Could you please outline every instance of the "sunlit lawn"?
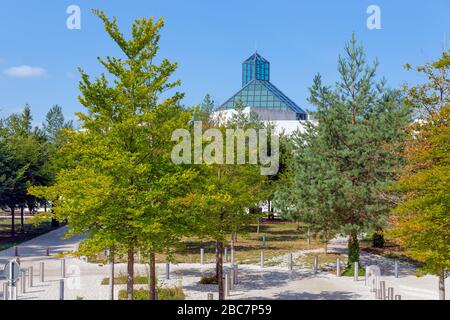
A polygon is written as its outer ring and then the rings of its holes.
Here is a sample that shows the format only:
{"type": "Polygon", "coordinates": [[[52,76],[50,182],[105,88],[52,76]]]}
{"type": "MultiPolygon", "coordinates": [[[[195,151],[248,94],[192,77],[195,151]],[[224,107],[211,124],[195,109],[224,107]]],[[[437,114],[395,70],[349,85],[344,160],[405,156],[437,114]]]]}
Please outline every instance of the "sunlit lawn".
{"type": "Polygon", "coordinates": [[[4,250],[8,248],[16,245],[52,230],[51,223],[50,221],[46,222],[43,222],[37,226],[32,225],[31,221],[28,217],[24,219],[24,227],[22,231],[20,220],[20,215],[15,217],[16,237],[11,237],[11,216],[0,216],[0,250],[4,250]]]}
{"type": "MultiPolygon", "coordinates": [[[[264,256],[265,260],[291,252],[308,249],[313,249],[323,247],[322,242],[318,239],[312,239],[308,247],[306,228],[301,228],[297,232],[297,224],[288,222],[279,222],[277,223],[265,223],[260,225],[260,231],[258,234],[256,224],[249,226],[245,233],[238,234],[235,244],[235,262],[242,264],[255,264],[259,263],[260,255],[260,251],[264,249],[264,256]],[[262,236],[266,236],[266,245],[263,247],[262,236]]],[[[182,245],[175,250],[171,258],[171,262],[176,263],[200,263],[200,249],[203,248],[205,253],[205,263],[211,263],[215,262],[215,241],[206,239],[192,238],[183,239],[182,245]]],[[[92,257],[93,261],[102,262],[107,262],[102,253],[95,257],[92,257]]],[[[167,261],[167,256],[163,254],[157,254],[156,259],[159,263],[167,261]]],[[[230,247],[230,242],[225,244],[228,249],[228,261],[230,261],[231,254],[230,247]]],[[[124,257],[119,257],[116,261],[121,262],[125,261],[124,257]]],[[[142,257],[141,263],[147,263],[142,257]]]]}

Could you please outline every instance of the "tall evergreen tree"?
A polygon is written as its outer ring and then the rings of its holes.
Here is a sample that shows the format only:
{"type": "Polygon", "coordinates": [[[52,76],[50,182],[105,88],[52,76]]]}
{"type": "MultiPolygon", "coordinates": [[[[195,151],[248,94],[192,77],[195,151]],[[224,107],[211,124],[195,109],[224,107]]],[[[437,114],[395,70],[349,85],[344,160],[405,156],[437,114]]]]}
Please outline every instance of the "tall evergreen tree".
{"type": "Polygon", "coordinates": [[[292,175],[296,209],[307,215],[323,230],[334,230],[337,225],[348,235],[349,265],[359,260],[359,247],[358,234],[362,231],[384,227],[386,221],[386,215],[389,205],[381,196],[381,190],[395,178],[395,169],[401,159],[398,152],[401,147],[400,143],[404,137],[404,129],[409,119],[408,108],[401,103],[400,92],[386,88],[384,80],[378,81],[376,77],[377,62],[370,66],[366,61],[365,54],[362,46],[358,45],[353,34],[351,41],[345,47],[345,55],[339,58],[338,69],[340,77],[334,88],[323,85],[320,75],[316,76],[311,88],[309,102],[318,109],[314,114],[319,124],[308,123],[305,133],[299,133],[295,139],[296,147],[292,175]]]}

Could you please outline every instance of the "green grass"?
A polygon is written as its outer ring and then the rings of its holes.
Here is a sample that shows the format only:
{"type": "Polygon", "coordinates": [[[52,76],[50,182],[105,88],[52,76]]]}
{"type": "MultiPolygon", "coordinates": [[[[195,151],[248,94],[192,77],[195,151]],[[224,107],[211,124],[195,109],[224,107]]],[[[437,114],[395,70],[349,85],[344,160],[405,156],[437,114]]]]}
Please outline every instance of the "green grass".
{"type": "Polygon", "coordinates": [[[303,256],[301,256],[294,260],[293,265],[312,269],[313,267],[314,256],[318,256],[318,269],[324,271],[335,271],[337,258],[339,258],[341,266],[347,265],[347,256],[332,252],[327,254],[323,253],[308,253],[303,256]]]}
{"type": "Polygon", "coordinates": [[[53,230],[57,228],[52,227],[50,221],[43,222],[36,226],[32,224],[28,218],[24,218],[24,225],[21,229],[20,220],[20,216],[15,218],[16,231],[16,235],[13,237],[11,237],[11,218],[8,216],[0,216],[0,251],[4,250],[17,245],[53,230]]]}
{"type": "MultiPolygon", "coordinates": [[[[270,258],[301,250],[321,248],[323,244],[320,240],[312,238],[309,247],[307,243],[307,235],[306,228],[301,225],[299,230],[297,223],[285,222],[278,221],[275,223],[265,223],[260,225],[260,233],[256,232],[256,223],[250,226],[243,232],[238,234],[237,240],[235,243],[235,261],[240,264],[259,264],[260,251],[264,250],[265,259],[269,260],[270,258]],[[268,240],[264,247],[261,240],[264,234],[268,240]]],[[[205,263],[215,263],[215,241],[211,239],[201,239],[197,237],[185,237],[178,247],[174,248],[171,257],[171,263],[200,263],[200,249],[203,248],[205,253],[205,263]]],[[[102,251],[88,258],[90,262],[101,263],[106,263],[107,260],[102,251]]],[[[156,263],[163,263],[167,261],[167,256],[164,254],[156,254],[156,263]]],[[[126,262],[126,255],[120,257],[116,255],[116,262],[126,262]]],[[[228,257],[230,260],[230,243],[225,241],[224,246],[228,247],[228,257]]],[[[141,263],[146,263],[145,257],[142,257],[141,263]]],[[[136,253],[135,262],[138,263],[138,256],[136,253]]]]}
{"type": "MultiPolygon", "coordinates": [[[[181,287],[176,287],[174,288],[160,288],[157,290],[158,294],[158,300],[185,300],[185,295],[181,287]]],[[[133,292],[133,300],[149,300],[149,291],[145,289],[134,289],[133,292]]],[[[127,291],[125,290],[119,290],[119,300],[126,300],[127,291]]]]}
{"type": "MultiPolygon", "coordinates": [[[[149,283],[148,276],[138,274],[134,276],[134,284],[147,284],[149,283]]],[[[125,274],[119,273],[118,275],[114,277],[114,283],[118,285],[125,284],[127,283],[127,275],[125,274]]],[[[108,285],[109,283],[109,277],[105,277],[107,278],[103,278],[101,282],[102,285],[108,285]]]]}
{"type": "MultiPolygon", "coordinates": [[[[351,266],[346,268],[341,274],[341,276],[345,276],[352,277],[354,276],[354,267],[352,264],[351,266]]],[[[358,275],[361,276],[365,276],[365,272],[364,268],[360,267],[358,269],[358,275]]]]}

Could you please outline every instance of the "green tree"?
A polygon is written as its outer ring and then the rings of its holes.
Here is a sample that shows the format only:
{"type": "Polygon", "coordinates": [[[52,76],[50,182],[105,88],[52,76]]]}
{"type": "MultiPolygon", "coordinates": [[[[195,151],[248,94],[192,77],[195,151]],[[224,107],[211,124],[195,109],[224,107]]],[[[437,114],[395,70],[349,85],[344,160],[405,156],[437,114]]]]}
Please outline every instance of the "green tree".
{"type": "MultiPolygon", "coordinates": [[[[79,100],[88,112],[77,114],[83,130],[77,131],[66,130],[67,142],[59,149],[69,167],[57,174],[55,184],[47,188],[34,188],[30,190],[35,195],[57,200],[52,205],[58,220],[67,219],[71,227],[69,234],[86,234],[88,238],[80,245],[80,250],[89,253],[97,252],[100,248],[113,247],[115,252],[124,251],[127,257],[127,299],[132,299],[134,279],[134,256],[137,249],[148,252],[151,260],[155,252],[161,251],[178,239],[185,229],[184,212],[173,210],[178,200],[182,198],[194,173],[171,162],[171,135],[174,129],[186,127],[191,114],[182,110],[178,105],[183,95],[177,92],[169,96],[167,91],[179,85],[179,81],[168,81],[178,66],[164,59],[158,64],[153,63],[159,49],[160,30],[164,23],[162,19],[144,18],[134,20],[129,40],[119,31],[116,19],[109,20],[102,11],[93,10],[104,24],[106,31],[123,53],[123,57],[109,57],[99,60],[109,73],[108,77],[104,74],[93,80],[81,69],[80,95],[79,100]]],[[[149,299],[155,299],[154,280],[149,299]]],[[[154,269],[154,260],[149,266],[154,269]]]]}
{"type": "Polygon", "coordinates": [[[0,206],[8,207],[11,213],[11,235],[15,237],[15,209],[20,207],[21,213],[21,228],[24,229],[24,207],[28,207],[31,211],[36,205],[36,198],[27,194],[27,188],[33,185],[44,185],[48,183],[48,177],[43,169],[47,160],[47,154],[45,150],[45,140],[39,133],[38,129],[32,127],[32,118],[30,108],[27,104],[22,113],[10,115],[4,122],[2,132],[2,140],[4,140],[5,151],[9,156],[8,170],[4,174],[4,183],[0,206]]]}
{"type": "Polygon", "coordinates": [[[334,88],[323,85],[320,75],[316,76],[310,91],[309,101],[317,110],[314,115],[318,122],[316,126],[309,122],[304,133],[299,133],[295,141],[295,153],[292,177],[296,199],[293,204],[313,221],[317,223],[316,227],[332,231],[337,226],[341,226],[341,231],[349,235],[348,250],[350,266],[359,260],[359,246],[358,235],[361,231],[385,227],[389,205],[382,196],[381,190],[395,178],[395,170],[401,160],[398,150],[404,137],[404,128],[408,122],[409,116],[408,108],[401,103],[401,94],[397,91],[386,88],[384,79],[377,81],[376,74],[377,62],[370,66],[366,61],[365,54],[362,46],[358,45],[353,34],[351,41],[345,47],[345,55],[339,58],[338,69],[340,77],[334,88]]]}
{"type": "Polygon", "coordinates": [[[428,78],[426,83],[406,88],[406,100],[416,111],[419,119],[410,126],[409,130],[410,134],[409,139],[405,141],[405,155],[406,161],[399,180],[391,190],[399,194],[398,204],[392,212],[391,218],[392,222],[391,234],[398,243],[406,248],[405,253],[410,257],[424,263],[423,267],[419,269],[419,275],[429,273],[439,276],[439,298],[445,301],[445,279],[450,266],[450,193],[450,82],[447,76],[450,65],[450,52],[447,52],[437,61],[416,69],[428,78]]]}
{"type": "MultiPolygon", "coordinates": [[[[266,179],[261,173],[258,164],[251,164],[247,162],[243,164],[237,164],[237,151],[238,146],[236,135],[232,140],[236,142],[233,149],[233,164],[227,162],[212,150],[211,155],[215,160],[201,165],[195,166],[199,173],[197,183],[184,204],[185,207],[199,214],[196,218],[196,234],[202,237],[206,237],[216,241],[216,276],[218,283],[219,299],[224,299],[223,284],[223,257],[224,243],[228,238],[230,234],[234,235],[238,232],[243,231],[245,227],[254,222],[255,217],[248,213],[248,209],[256,207],[264,198],[261,193],[263,184],[266,179]]],[[[214,143],[218,143],[218,147],[223,150],[223,156],[228,152],[221,138],[228,139],[227,129],[233,130],[237,129],[246,130],[250,128],[258,128],[258,124],[251,122],[248,116],[241,116],[239,122],[230,121],[219,123],[213,117],[207,122],[202,122],[202,130],[214,129],[217,136],[212,137],[212,141],[204,140],[204,154],[208,153],[207,148],[214,143]]],[[[249,153],[257,151],[248,146],[249,141],[245,139],[245,159],[249,158],[249,153]]],[[[232,237],[231,246],[233,251],[234,237],[232,237]]]]}

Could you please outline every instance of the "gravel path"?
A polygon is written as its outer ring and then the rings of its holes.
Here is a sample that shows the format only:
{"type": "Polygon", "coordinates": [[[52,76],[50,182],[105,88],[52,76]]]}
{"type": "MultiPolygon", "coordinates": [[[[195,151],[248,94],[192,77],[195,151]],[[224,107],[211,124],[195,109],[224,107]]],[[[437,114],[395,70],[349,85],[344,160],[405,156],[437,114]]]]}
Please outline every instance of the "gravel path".
{"type": "MultiPolygon", "coordinates": [[[[281,263],[275,267],[261,267],[254,265],[239,265],[239,284],[232,290],[229,299],[312,299],[316,300],[337,299],[374,299],[374,294],[365,286],[363,277],[358,282],[349,277],[337,277],[333,274],[322,272],[315,275],[311,270],[297,268],[290,272],[286,266],[286,256],[280,256],[277,261],[281,263]]],[[[54,254],[75,250],[82,237],[75,237],[65,240],[63,236],[68,227],[63,227],[24,243],[19,248],[22,269],[33,266],[33,287],[26,286],[26,293],[18,293],[18,299],[35,300],[57,300],[59,295],[59,280],[61,276],[61,262],[54,254]],[[45,263],[45,282],[39,282],[39,262],[45,263]],[[45,256],[46,247],[50,248],[51,256],[45,256]]],[[[437,286],[438,282],[435,276],[416,277],[412,266],[400,263],[400,278],[393,278],[393,260],[363,252],[361,256],[361,264],[365,266],[373,264],[380,266],[382,273],[382,280],[386,280],[386,287],[394,287],[395,293],[402,295],[402,299],[438,299],[437,286]]],[[[66,258],[65,300],[77,299],[102,300],[108,298],[108,285],[101,285],[102,279],[108,276],[108,266],[99,265],[72,258],[66,258]]],[[[158,264],[159,285],[166,286],[182,285],[187,299],[205,299],[210,291],[217,298],[217,285],[200,285],[198,282],[202,275],[214,273],[214,264],[171,264],[170,280],[165,280],[165,264],[158,264]]],[[[329,250],[339,252],[345,250],[346,238],[337,238],[330,243],[329,250]]],[[[14,247],[0,252],[0,262],[2,265],[14,257],[14,247]]],[[[134,271],[138,274],[146,274],[148,266],[137,264],[134,271]]],[[[308,253],[320,252],[321,249],[293,252],[294,258],[308,253]]],[[[116,274],[126,272],[126,264],[116,264],[116,274]]],[[[115,298],[117,298],[119,290],[124,289],[126,285],[116,285],[115,290],[115,298]]],[[[450,293],[450,286],[447,280],[446,289],[450,293]]],[[[225,264],[225,271],[230,268],[230,264],[225,264]]],[[[2,289],[4,280],[0,280],[2,289]]]]}

